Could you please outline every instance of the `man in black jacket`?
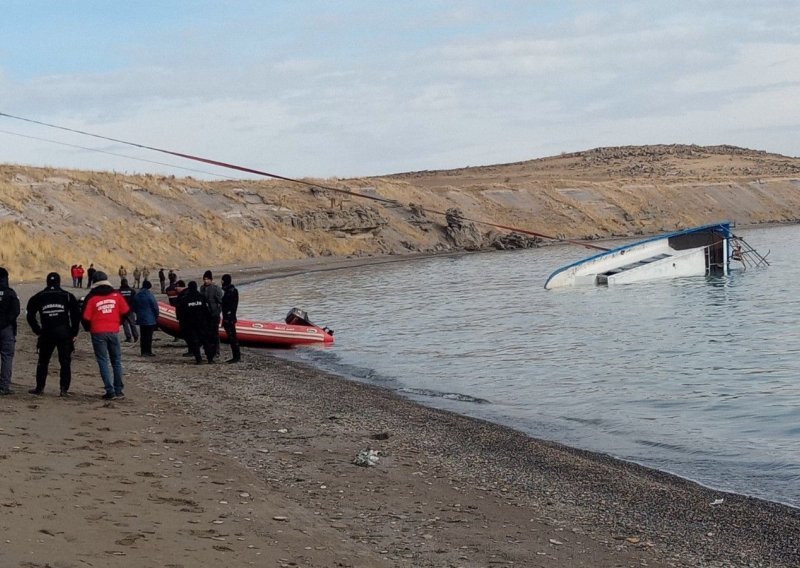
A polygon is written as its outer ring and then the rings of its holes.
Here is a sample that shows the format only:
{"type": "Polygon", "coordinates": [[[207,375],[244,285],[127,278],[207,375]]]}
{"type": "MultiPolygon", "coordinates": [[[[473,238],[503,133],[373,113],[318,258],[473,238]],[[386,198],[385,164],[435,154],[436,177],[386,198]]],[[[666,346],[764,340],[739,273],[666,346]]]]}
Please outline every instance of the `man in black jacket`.
{"type": "Polygon", "coordinates": [[[125,336],[125,342],[138,342],[139,338],[139,333],[136,324],[135,312],[133,310],[133,299],[135,294],[135,290],[129,286],[128,280],[126,278],[122,278],[120,287],[118,291],[125,299],[130,309],[130,310],[123,320],[123,329],[125,336]]]}
{"type": "Polygon", "coordinates": [[[37,344],[39,354],[36,372],[36,387],[28,392],[32,394],[41,395],[45,387],[49,364],[53,351],[57,349],[60,368],[60,396],[67,397],[71,382],[71,358],[74,347],[74,342],[79,330],[81,315],[79,304],[74,295],[60,288],[60,275],[52,271],[46,278],[46,288],[31,297],[26,307],[28,323],[35,334],[39,337],[37,344]]]}
{"type": "Polygon", "coordinates": [[[15,291],[9,287],[8,272],[4,267],[0,267],[0,395],[14,394],[10,389],[13,361],[15,350],[17,330],[17,319],[20,313],[20,306],[19,299],[15,291]]]}
{"type": "Polygon", "coordinates": [[[232,283],[232,279],[230,274],[226,274],[222,276],[222,286],[223,294],[221,302],[222,314],[222,324],[232,351],[232,358],[226,361],[226,363],[237,363],[241,361],[241,354],[236,332],[237,313],[239,300],[238,290],[232,283]]]}
{"type": "Polygon", "coordinates": [[[213,344],[213,354],[209,362],[213,362],[213,358],[219,355],[220,341],[219,334],[220,318],[222,310],[221,303],[223,294],[221,289],[213,281],[213,275],[210,270],[206,270],[203,276],[203,283],[198,290],[205,296],[211,316],[208,320],[208,326],[206,330],[206,339],[213,344]]]}
{"type": "Polygon", "coordinates": [[[197,281],[191,281],[186,289],[178,295],[176,307],[176,316],[179,322],[181,332],[188,345],[189,351],[195,358],[197,364],[203,363],[199,347],[203,345],[208,362],[213,363],[215,346],[207,336],[207,331],[210,326],[211,316],[205,296],[198,290],[197,281]]]}

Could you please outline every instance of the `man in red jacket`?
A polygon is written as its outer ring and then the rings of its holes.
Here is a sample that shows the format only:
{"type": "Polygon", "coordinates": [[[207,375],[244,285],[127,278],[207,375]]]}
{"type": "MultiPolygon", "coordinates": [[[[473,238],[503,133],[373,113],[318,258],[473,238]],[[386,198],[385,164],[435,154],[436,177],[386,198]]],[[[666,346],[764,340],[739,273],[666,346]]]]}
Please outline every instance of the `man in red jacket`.
{"type": "Polygon", "coordinates": [[[92,289],[85,299],[82,318],[84,328],[91,333],[92,345],[106,393],[101,397],[105,400],[124,397],[123,371],[122,367],[121,346],[119,339],[119,328],[130,309],[124,297],[112,287],[106,274],[99,270],[94,276],[94,284],[92,289]]]}

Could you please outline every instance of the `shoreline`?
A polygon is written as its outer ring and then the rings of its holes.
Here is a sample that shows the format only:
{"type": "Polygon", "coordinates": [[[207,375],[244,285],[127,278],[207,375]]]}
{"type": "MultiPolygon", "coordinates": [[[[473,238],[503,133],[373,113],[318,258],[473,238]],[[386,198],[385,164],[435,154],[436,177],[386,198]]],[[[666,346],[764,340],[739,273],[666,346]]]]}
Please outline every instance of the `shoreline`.
{"type": "MultiPolygon", "coordinates": [[[[707,488],[683,478],[605,455],[531,437],[512,428],[419,404],[389,390],[325,373],[306,365],[250,351],[252,369],[268,369],[269,387],[260,383],[264,377],[252,377],[245,384],[227,383],[221,393],[213,375],[206,375],[201,387],[187,387],[179,393],[186,412],[195,417],[218,416],[208,424],[210,449],[261,473],[279,487],[296,484],[298,501],[307,491],[324,503],[322,510],[337,510],[343,502],[358,503],[365,485],[376,483],[370,472],[386,468],[378,480],[388,501],[379,506],[369,497],[368,523],[352,512],[358,529],[389,551],[395,538],[387,537],[399,509],[415,506],[416,522],[424,523],[480,501],[484,525],[451,536],[447,527],[425,526],[435,542],[473,541],[480,531],[499,523],[502,529],[541,540],[541,550],[500,547],[508,564],[528,565],[545,550],[574,544],[590,555],[584,559],[573,549],[570,561],[560,565],[558,554],[553,554],[554,566],[605,566],[641,562],[627,557],[642,553],[649,565],[708,566],[762,561],[771,566],[796,566],[800,555],[800,516],[800,511],[789,506],[707,488]],[[380,451],[381,460],[375,469],[354,468],[352,472],[324,471],[327,463],[346,470],[358,451],[367,447],[380,451]],[[289,416],[267,421],[272,427],[267,432],[248,418],[263,405],[279,401],[289,416]],[[325,495],[322,486],[335,484],[337,477],[352,478],[343,487],[345,498],[325,495]],[[387,488],[406,483],[417,499],[389,498],[387,488]],[[284,450],[279,464],[265,458],[277,450],[250,444],[275,443],[284,450]],[[301,488],[307,479],[322,479],[319,490],[301,488]],[[458,502],[443,508],[442,492],[451,493],[458,502]],[[316,452],[335,458],[308,464],[316,452]],[[418,499],[433,483],[435,499],[418,499]],[[419,479],[409,484],[408,475],[419,479]]],[[[426,563],[426,553],[416,552],[412,565],[486,565],[494,563],[489,556],[477,563],[426,563]]],[[[151,381],[150,388],[167,396],[175,391],[151,381]]],[[[405,556],[396,550],[396,562],[405,556]]],[[[249,374],[237,369],[238,376],[249,374]]]]}
{"type": "MultiPolygon", "coordinates": [[[[139,358],[137,345],[123,344],[128,401],[100,401],[101,386],[87,334],[81,332],[74,362],[72,399],[57,398],[57,361],[52,361],[45,397],[24,394],[33,383],[35,341],[23,318],[14,369],[15,396],[0,399],[5,417],[2,458],[10,477],[1,493],[7,544],[0,556],[13,566],[80,566],[95,562],[109,566],[377,566],[471,566],[506,565],[567,567],[571,566],[800,566],[800,509],[704,487],[686,479],[607,456],[537,439],[508,427],[419,404],[389,390],[331,374],[246,347],[243,365],[190,365],[181,356],[183,344],[157,333],[154,360],[139,358]],[[351,462],[366,447],[380,451],[379,465],[362,469],[351,462]]],[[[224,271],[234,275],[234,284],[313,271],[410,260],[391,256],[344,259],[308,259],[311,263],[274,263],[265,267],[232,266],[212,268],[218,281],[224,271]]],[[[14,285],[23,301],[42,284],[14,285]]]]}

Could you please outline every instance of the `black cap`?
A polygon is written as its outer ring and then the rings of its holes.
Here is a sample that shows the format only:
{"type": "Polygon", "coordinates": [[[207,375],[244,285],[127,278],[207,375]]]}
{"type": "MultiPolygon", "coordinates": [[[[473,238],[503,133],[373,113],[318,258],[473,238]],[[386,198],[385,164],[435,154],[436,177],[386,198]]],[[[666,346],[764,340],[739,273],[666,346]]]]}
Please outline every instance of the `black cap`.
{"type": "Polygon", "coordinates": [[[94,275],[94,278],[95,282],[103,281],[107,281],[108,277],[106,273],[102,271],[96,271],[94,275]]]}
{"type": "Polygon", "coordinates": [[[230,274],[224,274],[221,279],[223,285],[227,285],[226,286],[231,284],[232,279],[230,274]]]}
{"type": "Polygon", "coordinates": [[[46,280],[46,285],[50,287],[55,286],[60,286],[61,281],[59,273],[52,272],[47,275],[46,280]]]}
{"type": "Polygon", "coordinates": [[[148,280],[144,280],[142,283],[141,287],[145,289],[149,289],[152,288],[152,285],[150,281],[148,280]]]}
{"type": "Polygon", "coordinates": [[[203,275],[203,279],[213,279],[213,276],[211,271],[207,269],[203,275]]]}

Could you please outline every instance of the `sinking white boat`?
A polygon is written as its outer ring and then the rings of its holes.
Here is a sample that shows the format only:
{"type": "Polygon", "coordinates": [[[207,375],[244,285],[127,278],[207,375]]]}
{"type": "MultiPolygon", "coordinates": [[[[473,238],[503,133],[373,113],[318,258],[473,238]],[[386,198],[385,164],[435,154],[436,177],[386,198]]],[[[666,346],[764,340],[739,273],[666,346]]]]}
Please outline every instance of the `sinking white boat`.
{"type": "Polygon", "coordinates": [[[732,265],[743,269],[749,265],[759,266],[768,264],[765,258],[732,233],[728,221],[678,231],[649,238],[608,250],[558,269],[550,275],[545,284],[546,289],[577,286],[607,285],[638,282],[668,278],[728,274],[732,265]]]}

